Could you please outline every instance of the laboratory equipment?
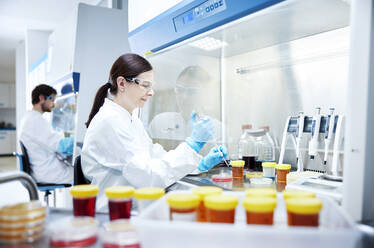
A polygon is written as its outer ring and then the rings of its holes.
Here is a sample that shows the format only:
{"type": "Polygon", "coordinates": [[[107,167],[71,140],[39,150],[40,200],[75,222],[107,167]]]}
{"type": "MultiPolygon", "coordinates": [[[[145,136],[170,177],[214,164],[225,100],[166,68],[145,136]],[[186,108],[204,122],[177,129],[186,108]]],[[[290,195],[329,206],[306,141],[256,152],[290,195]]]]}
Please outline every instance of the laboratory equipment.
{"type": "Polygon", "coordinates": [[[248,188],[250,189],[246,189],[245,194],[246,197],[271,197],[276,198],[276,191],[275,189],[267,188],[248,188]]]}
{"type": "Polygon", "coordinates": [[[317,154],[318,140],[320,127],[321,121],[321,113],[320,115],[321,108],[317,106],[315,115],[313,117],[312,122],[311,139],[309,143],[309,153],[310,159],[314,159],[317,154]]]}
{"type": "Polygon", "coordinates": [[[327,163],[328,156],[330,144],[331,143],[334,129],[335,120],[335,116],[334,114],[335,108],[329,108],[330,113],[328,114],[326,123],[325,132],[325,151],[323,163],[324,163],[325,166],[327,163]]]}
{"type": "Polygon", "coordinates": [[[242,160],[233,160],[229,162],[232,168],[232,177],[235,178],[241,178],[242,180],[244,173],[244,166],[245,162],[242,160]]]}
{"type": "Polygon", "coordinates": [[[199,196],[189,193],[191,194],[179,193],[173,193],[175,194],[171,194],[167,197],[167,201],[169,205],[169,217],[171,221],[189,221],[193,222],[196,221],[197,217],[196,211],[199,204],[200,199],[199,196]]]}
{"type": "Polygon", "coordinates": [[[222,193],[222,189],[217,187],[209,186],[204,186],[200,187],[193,189],[193,193],[199,196],[200,200],[199,207],[198,205],[197,212],[197,221],[200,222],[206,222],[207,220],[206,213],[206,209],[204,203],[204,199],[208,196],[214,195],[218,195],[222,193]]]}
{"type": "Polygon", "coordinates": [[[132,201],[132,197],[134,193],[134,188],[130,186],[113,186],[105,189],[105,193],[108,198],[108,204],[110,220],[125,219],[129,219],[131,214],[132,201]]]}
{"type": "Polygon", "coordinates": [[[304,122],[305,116],[303,112],[299,112],[298,120],[297,124],[296,137],[296,156],[297,170],[298,172],[302,172],[303,171],[303,167],[300,149],[301,145],[301,141],[303,136],[304,130],[304,122]]]}
{"type": "Polygon", "coordinates": [[[338,115],[337,118],[336,130],[333,151],[333,155],[331,172],[332,176],[341,181],[343,179],[342,178],[338,176],[338,168],[340,152],[340,147],[343,142],[344,138],[345,122],[345,116],[343,115],[338,115]]]}
{"type": "Polygon", "coordinates": [[[99,231],[99,235],[103,248],[139,248],[141,247],[139,234],[136,229],[132,226],[128,220],[114,220],[116,221],[111,221],[104,224],[102,229],[99,231]]]}
{"type": "Polygon", "coordinates": [[[273,225],[273,222],[274,210],[276,207],[276,202],[277,204],[276,198],[272,197],[246,197],[243,201],[243,205],[246,211],[246,218],[247,224],[269,225],[273,225]]]}
{"type": "Polygon", "coordinates": [[[282,192],[283,194],[284,200],[287,200],[293,198],[309,198],[309,197],[313,198],[315,197],[315,193],[310,191],[300,190],[294,190],[288,189],[282,192]]]}
{"type": "Polygon", "coordinates": [[[274,162],[263,162],[262,165],[263,177],[272,178],[270,179],[275,179],[275,171],[276,163],[274,162]]]}
{"type": "Polygon", "coordinates": [[[255,140],[258,152],[258,156],[256,162],[256,168],[254,168],[258,171],[261,171],[261,166],[262,162],[274,162],[275,160],[275,145],[273,140],[271,137],[269,132],[270,130],[269,126],[262,126],[264,127],[260,127],[259,131],[263,130],[262,131],[262,133],[258,133],[256,136],[255,140]]]}
{"type": "Polygon", "coordinates": [[[151,188],[139,188],[134,191],[134,197],[137,201],[137,203],[138,211],[141,212],[142,211],[153,202],[158,199],[162,197],[165,193],[165,190],[162,188],[158,188],[155,187],[151,188]]]}
{"type": "Polygon", "coordinates": [[[215,195],[209,196],[204,199],[204,203],[206,208],[206,214],[207,222],[220,223],[234,223],[235,217],[235,210],[238,203],[238,197],[233,195],[226,195],[220,194],[222,195],[215,195]]]}
{"type": "Polygon", "coordinates": [[[97,242],[98,238],[98,228],[99,224],[98,221],[91,217],[64,217],[66,218],[59,219],[50,223],[48,227],[48,230],[50,242],[50,246],[55,248],[60,247],[89,247],[93,245],[97,242]]]}
{"type": "Polygon", "coordinates": [[[95,213],[96,197],[99,191],[98,187],[94,185],[78,185],[70,188],[70,192],[73,197],[73,208],[74,216],[89,216],[94,217],[95,213]]]}
{"type": "Polygon", "coordinates": [[[288,215],[288,226],[308,226],[319,227],[319,213],[322,208],[322,201],[316,198],[306,197],[308,198],[292,198],[285,201],[288,215]]]}
{"type": "Polygon", "coordinates": [[[246,131],[251,129],[253,125],[249,124],[246,124],[242,125],[242,134],[240,138],[238,146],[239,158],[240,158],[245,161],[245,169],[248,170],[254,170],[255,168],[255,161],[257,157],[257,150],[254,139],[254,138],[246,131]]]}
{"type": "Polygon", "coordinates": [[[289,164],[278,164],[276,167],[277,183],[287,183],[287,175],[289,172],[291,168],[291,165],[289,164]]]}

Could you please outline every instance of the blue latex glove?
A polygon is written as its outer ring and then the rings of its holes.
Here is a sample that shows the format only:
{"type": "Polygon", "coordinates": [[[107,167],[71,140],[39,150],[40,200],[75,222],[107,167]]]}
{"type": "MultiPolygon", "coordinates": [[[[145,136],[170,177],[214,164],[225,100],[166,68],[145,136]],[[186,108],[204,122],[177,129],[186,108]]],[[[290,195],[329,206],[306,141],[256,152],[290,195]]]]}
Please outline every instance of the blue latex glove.
{"type": "MultiPolygon", "coordinates": [[[[223,159],[221,154],[218,150],[217,147],[213,147],[207,155],[201,159],[199,165],[198,164],[198,169],[201,171],[205,171],[210,169],[214,167],[216,165],[220,163],[223,159]]],[[[227,149],[225,146],[220,145],[219,148],[226,159],[228,155],[227,149]]]]}
{"type": "Polygon", "coordinates": [[[72,155],[73,153],[74,139],[75,138],[71,136],[71,137],[64,138],[60,140],[58,147],[57,152],[67,155],[72,155]]]}
{"type": "Polygon", "coordinates": [[[213,136],[215,131],[214,128],[212,121],[208,118],[201,119],[197,117],[197,115],[196,111],[192,111],[190,118],[191,128],[192,126],[192,132],[191,136],[186,139],[186,143],[198,153],[202,148],[208,140],[209,141],[213,136]]]}

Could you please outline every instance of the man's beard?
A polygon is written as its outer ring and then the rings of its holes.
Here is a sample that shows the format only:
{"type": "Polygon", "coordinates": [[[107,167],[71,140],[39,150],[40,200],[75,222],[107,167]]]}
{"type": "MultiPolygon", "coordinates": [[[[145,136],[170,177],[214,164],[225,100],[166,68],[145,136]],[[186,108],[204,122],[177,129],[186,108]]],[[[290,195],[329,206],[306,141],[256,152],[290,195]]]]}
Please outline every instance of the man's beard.
{"type": "Polygon", "coordinates": [[[51,112],[51,109],[46,106],[44,102],[41,106],[42,107],[42,111],[45,112],[51,112]]]}

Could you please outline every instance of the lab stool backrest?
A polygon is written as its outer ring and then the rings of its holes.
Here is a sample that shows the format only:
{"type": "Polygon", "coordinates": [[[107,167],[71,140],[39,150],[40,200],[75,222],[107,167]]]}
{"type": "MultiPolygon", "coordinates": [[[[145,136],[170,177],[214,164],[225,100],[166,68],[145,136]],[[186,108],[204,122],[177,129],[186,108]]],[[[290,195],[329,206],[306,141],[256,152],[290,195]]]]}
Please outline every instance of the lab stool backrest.
{"type": "Polygon", "coordinates": [[[22,166],[21,170],[30,175],[31,175],[32,171],[32,170],[29,158],[26,147],[24,145],[20,140],[20,145],[22,153],[22,166]]]}
{"type": "Polygon", "coordinates": [[[90,181],[86,178],[85,177],[82,170],[81,161],[81,157],[82,156],[78,155],[75,160],[74,163],[74,185],[89,184],[92,182],[90,181]]]}

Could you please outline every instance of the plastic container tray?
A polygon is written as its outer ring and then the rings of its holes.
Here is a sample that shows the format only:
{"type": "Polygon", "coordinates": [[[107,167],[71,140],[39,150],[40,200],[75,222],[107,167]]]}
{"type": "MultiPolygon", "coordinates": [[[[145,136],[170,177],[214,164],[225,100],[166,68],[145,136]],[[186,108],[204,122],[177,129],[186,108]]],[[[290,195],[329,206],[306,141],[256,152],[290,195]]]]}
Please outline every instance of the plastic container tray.
{"type": "MultiPolygon", "coordinates": [[[[277,207],[274,213],[274,226],[250,225],[246,225],[246,219],[245,210],[242,205],[242,201],[244,196],[244,192],[232,192],[224,191],[223,194],[233,194],[239,196],[239,203],[236,209],[235,224],[195,223],[188,222],[169,221],[169,209],[166,200],[166,196],[156,201],[146,209],[137,217],[132,219],[132,222],[139,232],[142,248],[163,248],[174,247],[183,248],[198,247],[211,248],[244,247],[248,246],[255,247],[264,247],[268,248],[279,247],[297,248],[301,247],[306,248],[324,247],[328,248],[333,247],[354,247],[359,237],[359,232],[354,223],[337,204],[328,198],[318,197],[323,203],[323,208],[320,214],[320,225],[318,228],[304,227],[289,227],[287,224],[287,214],[283,197],[281,193],[277,193],[277,207]]],[[[172,191],[174,192],[185,193],[190,191],[172,191]]]]}

